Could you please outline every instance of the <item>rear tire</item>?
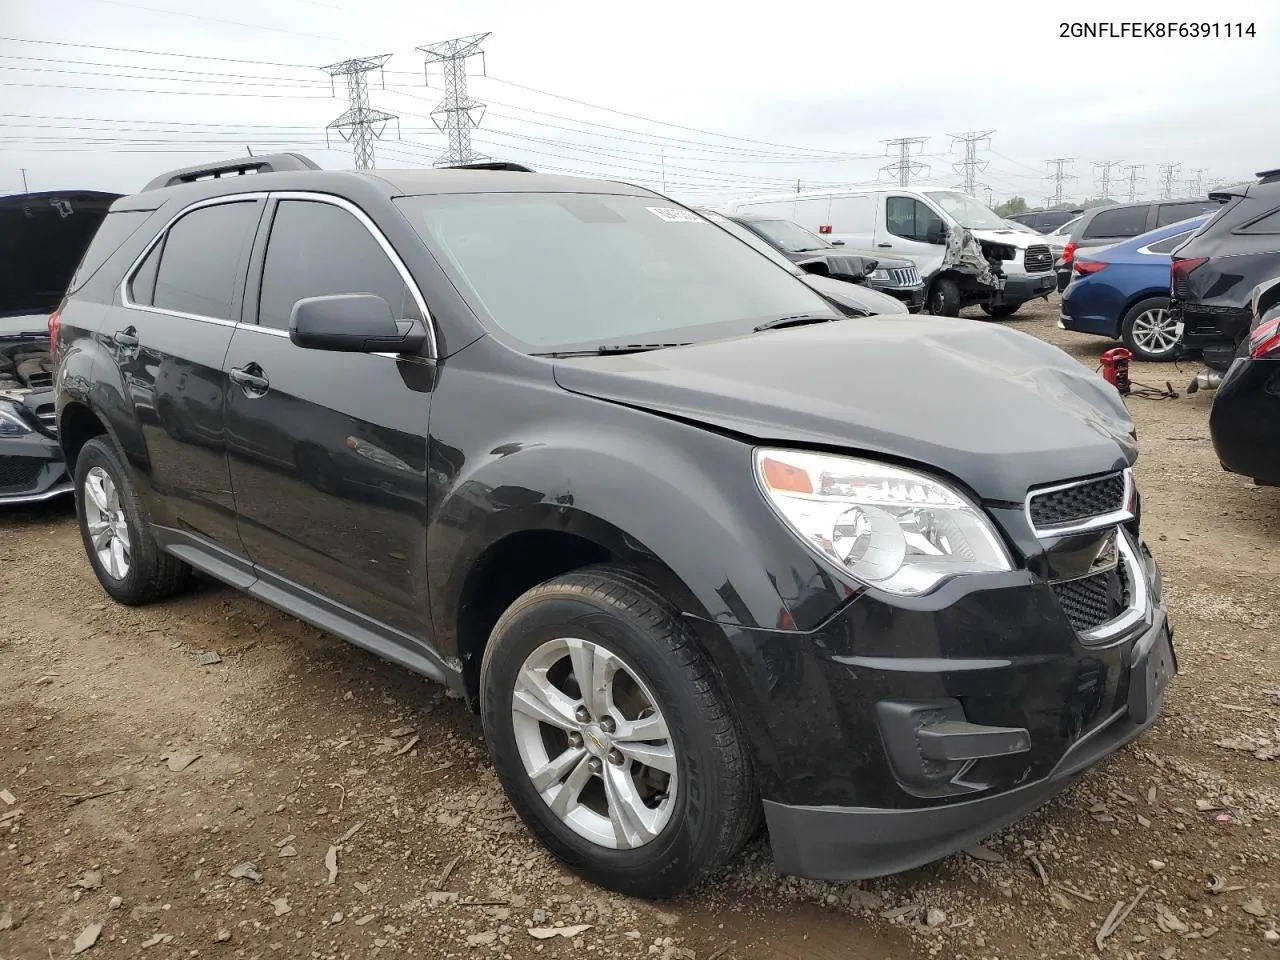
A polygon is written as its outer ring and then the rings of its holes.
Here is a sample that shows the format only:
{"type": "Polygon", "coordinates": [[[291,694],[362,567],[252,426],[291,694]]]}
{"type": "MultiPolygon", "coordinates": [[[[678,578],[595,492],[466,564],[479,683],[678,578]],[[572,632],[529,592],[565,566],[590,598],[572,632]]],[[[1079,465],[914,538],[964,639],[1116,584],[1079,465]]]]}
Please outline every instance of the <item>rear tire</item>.
{"type": "Polygon", "coordinates": [[[87,441],[77,456],[74,482],[78,524],[89,561],[103,589],[117,602],[127,605],[142,605],[176,594],[188,584],[191,572],[188,565],[161,550],[152,536],[146,512],[111,442],[102,436],[87,441]]]}
{"type": "Polygon", "coordinates": [[[980,305],[982,311],[991,317],[998,319],[1006,318],[1016,313],[1022,304],[1021,303],[1007,304],[1002,304],[998,306],[993,306],[985,303],[980,305]]]}
{"type": "Polygon", "coordinates": [[[711,669],[677,612],[645,581],[631,573],[599,565],[562,576],[529,590],[514,602],[494,627],[481,664],[481,714],[495,769],[516,812],[550,852],[587,881],[630,896],[656,900],[677,895],[735,856],[757,823],[758,803],[752,765],[735,717],[716,687],[711,669]],[[578,684],[579,671],[593,676],[584,695],[578,684]]]}
{"type": "Polygon", "coordinates": [[[1173,321],[1168,297],[1152,297],[1140,301],[1128,310],[1120,323],[1120,338],[1137,359],[1149,362],[1163,362],[1175,360],[1181,351],[1182,332],[1173,321]]]}
{"type": "Polygon", "coordinates": [[[945,276],[934,281],[930,288],[927,300],[928,309],[930,314],[938,316],[958,317],[961,309],[961,296],[959,286],[953,278],[945,276]]]}

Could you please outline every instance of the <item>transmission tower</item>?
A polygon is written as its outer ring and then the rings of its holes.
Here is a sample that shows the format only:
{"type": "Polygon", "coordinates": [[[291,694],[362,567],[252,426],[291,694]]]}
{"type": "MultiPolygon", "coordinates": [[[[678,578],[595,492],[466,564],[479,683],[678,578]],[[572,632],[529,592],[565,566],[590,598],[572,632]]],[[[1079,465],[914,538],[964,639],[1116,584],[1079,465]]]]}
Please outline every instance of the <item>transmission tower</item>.
{"type": "Polygon", "coordinates": [[[979,171],[986,168],[988,161],[977,159],[977,148],[984,141],[989,141],[994,129],[984,131],[972,131],[961,134],[949,134],[953,142],[952,147],[957,143],[964,143],[964,160],[952,166],[964,177],[962,188],[964,193],[971,196],[975,194],[978,187],[976,178],[979,171]]]}
{"type": "Polygon", "coordinates": [[[911,175],[928,171],[928,165],[910,159],[912,146],[924,144],[928,138],[924,137],[909,137],[883,141],[887,146],[886,155],[891,155],[891,149],[897,146],[899,159],[895,162],[884,166],[880,169],[897,175],[899,185],[904,187],[909,185],[911,175]]]}
{"type": "Polygon", "coordinates": [[[1066,181],[1077,179],[1074,175],[1065,172],[1065,165],[1075,162],[1073,158],[1056,158],[1045,162],[1055,166],[1055,171],[1045,178],[1054,182],[1055,186],[1054,194],[1047,201],[1055,206],[1064,203],[1064,194],[1063,189],[1066,181]]]}
{"type": "Polygon", "coordinates": [[[351,59],[320,68],[334,78],[341,76],[346,77],[349,102],[348,110],[326,126],[326,137],[329,130],[336,130],[342,138],[352,143],[356,169],[368,169],[374,166],[373,142],[381,137],[387,123],[398,118],[394,115],[370,107],[367,79],[368,73],[382,68],[392,54],[371,57],[351,59]]]}
{"type": "Polygon", "coordinates": [[[1127,171],[1128,187],[1128,201],[1132,202],[1136,201],[1137,195],[1138,172],[1144,169],[1142,165],[1128,164],[1123,168],[1127,171]]]}
{"type": "Polygon", "coordinates": [[[993,189],[988,185],[982,185],[981,189],[985,192],[986,204],[989,208],[993,206],[993,189]]]}
{"type": "Polygon", "coordinates": [[[1096,161],[1093,166],[1100,171],[1097,177],[1100,189],[1099,198],[1110,198],[1111,172],[1113,168],[1121,166],[1121,161],[1096,161]]]}
{"type": "Polygon", "coordinates": [[[443,64],[445,96],[431,113],[431,117],[437,128],[447,133],[448,145],[446,153],[436,161],[435,166],[448,166],[475,162],[487,159],[473,151],[471,143],[471,128],[478,127],[484,113],[485,105],[469,96],[467,90],[466,60],[478,53],[483,58],[482,43],[491,34],[487,32],[427,45],[415,48],[425,54],[424,77],[429,81],[430,64],[437,62],[443,64]]]}
{"type": "Polygon", "coordinates": [[[1174,195],[1174,189],[1175,175],[1181,167],[1180,163],[1169,162],[1160,165],[1160,178],[1161,182],[1159,195],[1161,199],[1171,199],[1174,195]]]}
{"type": "Polygon", "coordinates": [[[1208,168],[1193,168],[1192,172],[1195,177],[1186,181],[1189,191],[1191,197],[1199,198],[1202,194],[1203,190],[1204,175],[1208,172],[1208,168]]]}

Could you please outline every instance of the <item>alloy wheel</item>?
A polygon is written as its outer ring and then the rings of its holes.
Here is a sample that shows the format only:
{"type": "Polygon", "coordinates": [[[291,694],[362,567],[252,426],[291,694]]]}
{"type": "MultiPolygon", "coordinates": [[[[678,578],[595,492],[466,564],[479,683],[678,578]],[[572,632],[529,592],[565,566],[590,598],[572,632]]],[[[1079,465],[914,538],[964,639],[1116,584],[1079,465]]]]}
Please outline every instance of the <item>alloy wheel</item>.
{"type": "Polygon", "coordinates": [[[102,570],[115,580],[123,580],[129,573],[132,558],[131,543],[126,516],[120,501],[119,492],[112,478],[102,467],[94,466],[86,475],[84,483],[84,507],[86,523],[92,546],[102,570]]]}
{"type": "Polygon", "coordinates": [[[1133,321],[1132,336],[1134,343],[1152,355],[1159,355],[1167,353],[1174,349],[1181,339],[1183,330],[1183,325],[1174,321],[1171,311],[1164,308],[1154,308],[1143,312],[1133,321]]]}
{"type": "Polygon", "coordinates": [[[534,788],[562,823],[584,839],[610,849],[635,849],[653,841],[672,820],[678,785],[677,754],[667,723],[652,693],[629,664],[600,644],[576,638],[558,638],[539,645],[524,662],[517,677],[511,703],[514,734],[520,758],[534,788]]]}

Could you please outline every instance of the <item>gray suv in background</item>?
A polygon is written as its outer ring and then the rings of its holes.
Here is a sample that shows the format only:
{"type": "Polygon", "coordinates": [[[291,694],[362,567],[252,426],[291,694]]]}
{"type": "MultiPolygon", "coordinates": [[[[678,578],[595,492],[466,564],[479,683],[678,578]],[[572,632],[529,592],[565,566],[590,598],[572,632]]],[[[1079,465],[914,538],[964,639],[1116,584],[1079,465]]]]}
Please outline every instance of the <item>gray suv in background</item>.
{"type": "Polygon", "coordinates": [[[1203,198],[1130,203],[1096,207],[1085,211],[1076,223],[1057,267],[1059,292],[1063,291],[1070,281],[1074,265],[1074,255],[1081,250],[1106,246],[1133,238],[1154,229],[1178,222],[1218,209],[1219,201],[1203,198]]]}

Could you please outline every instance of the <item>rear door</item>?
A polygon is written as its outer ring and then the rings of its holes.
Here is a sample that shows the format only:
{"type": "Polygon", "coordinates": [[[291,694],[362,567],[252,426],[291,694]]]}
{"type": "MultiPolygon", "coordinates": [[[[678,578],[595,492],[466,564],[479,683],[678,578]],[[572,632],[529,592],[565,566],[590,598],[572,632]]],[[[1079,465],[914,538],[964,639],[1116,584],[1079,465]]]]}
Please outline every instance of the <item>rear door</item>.
{"type": "Polygon", "coordinates": [[[135,422],[127,433],[142,437],[142,449],[125,451],[141,482],[151,490],[155,523],[198,534],[235,553],[241,552],[225,452],[222,407],[227,382],[222,366],[243,297],[245,272],[252,241],[265,205],[265,195],[245,194],[194,204],[171,222],[147,248],[125,278],[120,308],[110,310],[98,332],[118,368],[120,397],[115,409],[130,411],[135,422]]]}
{"type": "Polygon", "coordinates": [[[338,294],[375,293],[387,301],[398,317],[427,320],[421,295],[371,219],[346,201],[320,194],[281,194],[271,203],[269,232],[264,230],[255,250],[242,326],[236,330],[225,359],[224,374],[232,380],[225,403],[231,473],[241,536],[265,586],[286,591],[350,619],[351,611],[395,629],[390,641],[407,645],[427,638],[426,557],[426,460],[429,405],[436,367],[430,359],[304,349],[292,344],[288,331],[291,312],[298,299],[338,294]]]}

